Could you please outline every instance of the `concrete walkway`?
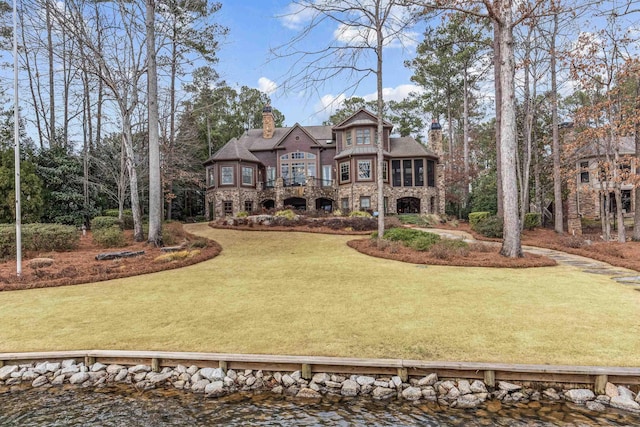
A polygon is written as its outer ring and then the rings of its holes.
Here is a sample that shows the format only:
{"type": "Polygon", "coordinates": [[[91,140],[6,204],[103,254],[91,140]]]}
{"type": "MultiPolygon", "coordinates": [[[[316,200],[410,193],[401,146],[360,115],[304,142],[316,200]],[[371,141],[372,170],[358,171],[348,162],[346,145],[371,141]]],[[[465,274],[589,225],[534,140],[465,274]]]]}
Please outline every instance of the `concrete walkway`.
{"type": "MultiPolygon", "coordinates": [[[[640,274],[636,271],[620,267],[613,266],[607,263],[589,258],[556,250],[525,245],[522,246],[523,250],[528,253],[543,255],[555,260],[559,264],[572,266],[581,269],[586,273],[596,274],[608,276],[613,280],[623,284],[632,286],[640,289],[640,274]]],[[[461,239],[467,242],[472,243],[476,242],[491,245],[499,245],[501,243],[476,240],[471,234],[464,231],[458,230],[423,228],[418,228],[419,230],[436,234],[448,239],[461,239]]]]}

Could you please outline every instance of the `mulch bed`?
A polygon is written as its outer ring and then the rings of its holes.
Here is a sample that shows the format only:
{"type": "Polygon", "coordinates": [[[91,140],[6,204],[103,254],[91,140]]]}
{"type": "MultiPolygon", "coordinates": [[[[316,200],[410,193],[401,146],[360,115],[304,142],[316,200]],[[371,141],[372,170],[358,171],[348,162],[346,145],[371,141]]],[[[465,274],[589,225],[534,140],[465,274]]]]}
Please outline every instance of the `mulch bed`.
{"type": "MultiPolygon", "coordinates": [[[[0,263],[0,291],[53,287],[96,282],[134,276],[173,269],[195,264],[215,257],[222,251],[222,247],[215,241],[209,240],[207,246],[203,248],[193,248],[200,252],[192,257],[168,262],[153,262],[159,256],[165,254],[161,249],[143,242],[132,242],[131,233],[126,233],[130,244],[124,248],[100,248],[93,243],[90,232],[81,238],[78,250],[66,252],[32,253],[24,254],[21,277],[16,276],[16,260],[11,260],[0,263]],[[105,261],[99,261],[94,258],[100,253],[122,251],[145,251],[143,255],[134,257],[105,261]],[[30,267],[30,260],[35,258],[50,258],[54,260],[52,265],[44,267],[30,267]]],[[[188,241],[202,238],[186,234],[188,241]]]]}
{"type": "Polygon", "coordinates": [[[417,251],[399,244],[388,245],[380,250],[373,239],[359,239],[347,242],[348,246],[364,254],[380,258],[389,259],[408,263],[447,266],[476,267],[513,268],[523,268],[557,266],[556,261],[544,256],[528,253],[522,258],[507,258],[499,255],[499,248],[487,248],[482,251],[469,251],[467,256],[450,255],[445,259],[438,258],[427,252],[417,251]]]}

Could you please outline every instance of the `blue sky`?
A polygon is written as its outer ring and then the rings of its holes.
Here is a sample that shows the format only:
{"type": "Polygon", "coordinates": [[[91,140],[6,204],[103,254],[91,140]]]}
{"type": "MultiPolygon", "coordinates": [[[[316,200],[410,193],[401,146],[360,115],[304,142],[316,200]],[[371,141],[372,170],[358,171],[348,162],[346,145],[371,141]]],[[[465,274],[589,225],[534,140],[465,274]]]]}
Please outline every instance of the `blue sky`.
{"type": "MultiPolygon", "coordinates": [[[[219,54],[220,61],[216,68],[222,77],[230,86],[243,85],[260,89],[271,94],[273,106],[285,114],[285,123],[289,126],[297,122],[304,125],[319,124],[331,114],[330,109],[323,108],[334,99],[343,95],[349,85],[344,81],[334,81],[321,88],[319,94],[303,94],[283,91],[282,83],[291,64],[284,60],[270,60],[269,50],[285,43],[298,33],[298,27],[304,23],[302,15],[296,15],[301,21],[282,18],[288,12],[289,0],[236,1],[224,1],[217,20],[230,29],[229,34],[222,44],[219,54]]],[[[418,88],[411,84],[410,79],[412,72],[403,65],[403,60],[412,58],[415,54],[415,43],[408,42],[403,49],[397,46],[384,49],[384,91],[386,100],[399,100],[418,88]]],[[[370,76],[355,90],[355,95],[369,98],[375,96],[375,76],[370,76]]],[[[328,41],[311,39],[310,42],[318,46],[325,45],[328,41]]],[[[421,38],[421,32],[417,32],[415,38],[421,38]]],[[[337,25],[327,31],[335,31],[337,25]]]]}

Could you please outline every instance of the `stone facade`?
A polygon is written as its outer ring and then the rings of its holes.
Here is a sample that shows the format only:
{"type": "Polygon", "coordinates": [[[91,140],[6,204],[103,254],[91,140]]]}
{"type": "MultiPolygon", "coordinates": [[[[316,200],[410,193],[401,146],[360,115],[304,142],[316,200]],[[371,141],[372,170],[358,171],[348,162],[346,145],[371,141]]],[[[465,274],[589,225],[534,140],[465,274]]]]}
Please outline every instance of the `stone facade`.
{"type": "MultiPolygon", "coordinates": [[[[238,139],[231,140],[206,162],[207,172],[206,214],[210,219],[249,210],[282,209],[288,206],[305,210],[378,211],[377,175],[377,122],[374,115],[363,109],[336,126],[317,126],[303,127],[297,124],[291,128],[273,128],[271,108],[267,106],[263,112],[263,129],[252,129],[238,139]]],[[[429,134],[431,150],[411,137],[391,137],[391,123],[384,122],[383,150],[386,178],[384,188],[386,213],[400,213],[407,212],[445,214],[444,165],[439,162],[442,151],[442,132],[439,125],[434,124],[429,134]]]]}

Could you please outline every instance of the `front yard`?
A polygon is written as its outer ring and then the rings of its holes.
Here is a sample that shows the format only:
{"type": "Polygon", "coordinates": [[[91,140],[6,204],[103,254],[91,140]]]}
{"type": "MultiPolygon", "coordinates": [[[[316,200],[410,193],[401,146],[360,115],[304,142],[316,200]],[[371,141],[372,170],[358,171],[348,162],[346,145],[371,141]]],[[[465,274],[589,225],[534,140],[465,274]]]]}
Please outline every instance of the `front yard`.
{"type": "Polygon", "coordinates": [[[303,233],[253,232],[212,229],[205,224],[187,225],[187,231],[216,240],[224,249],[215,259],[181,269],[98,283],[57,288],[0,292],[0,352],[76,349],[120,349],[285,354],[517,363],[637,366],[640,347],[640,293],[599,275],[587,274],[568,266],[515,269],[422,266],[369,257],[346,246],[355,237],[303,233]]]}

